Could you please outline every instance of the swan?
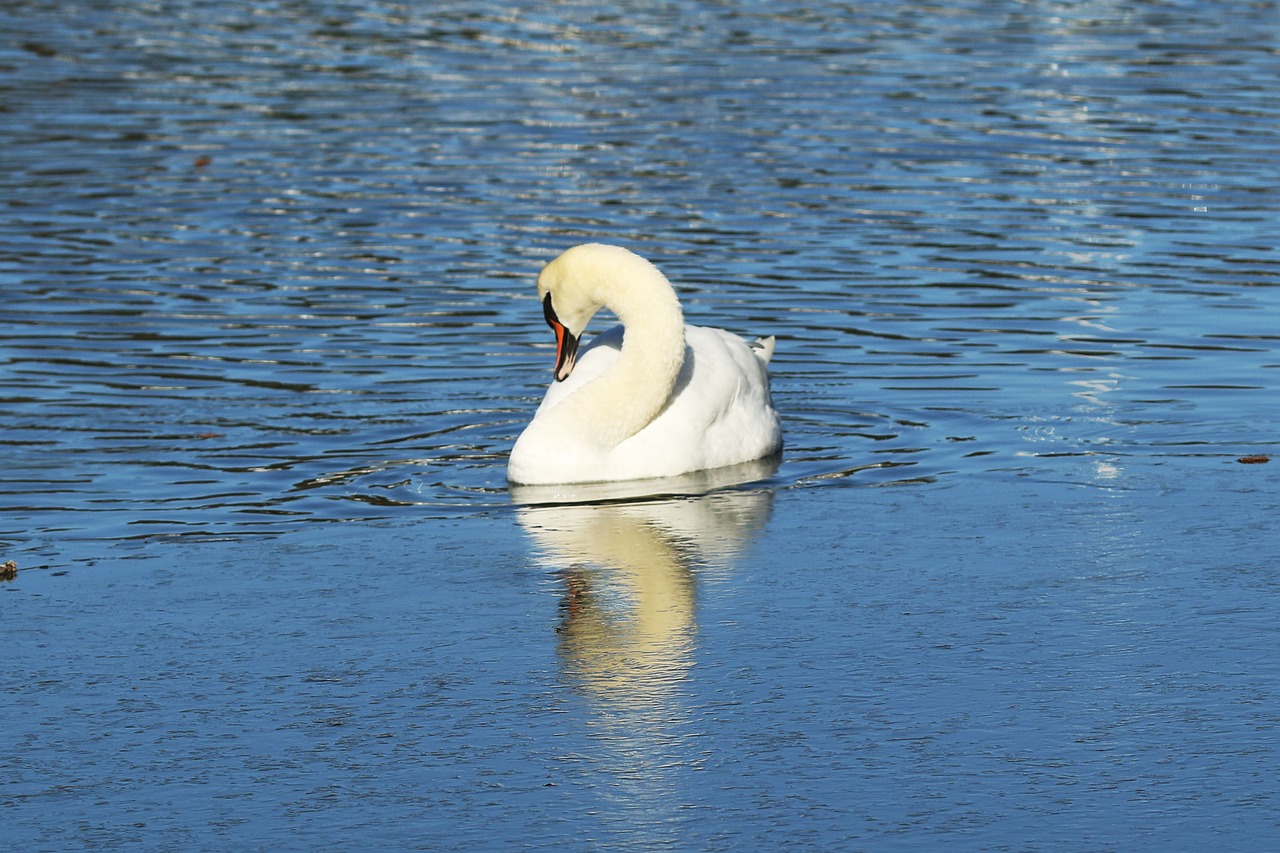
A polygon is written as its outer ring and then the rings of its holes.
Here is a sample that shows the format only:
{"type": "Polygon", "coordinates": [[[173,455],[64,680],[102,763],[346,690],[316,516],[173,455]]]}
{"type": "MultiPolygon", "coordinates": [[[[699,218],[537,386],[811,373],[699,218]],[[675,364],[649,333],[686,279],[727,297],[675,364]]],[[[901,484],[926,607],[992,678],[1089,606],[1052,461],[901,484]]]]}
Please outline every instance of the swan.
{"type": "Polygon", "coordinates": [[[603,482],[668,477],[748,462],[777,454],[783,443],[778,415],[772,405],[767,367],[775,346],[772,336],[750,343],[724,330],[685,324],[679,300],[669,281],[652,263],[623,247],[591,243],[570,248],[546,265],[537,278],[537,293],[558,342],[553,381],[533,418],[512,447],[508,464],[508,480],[521,486],[603,482]],[[622,324],[596,337],[579,351],[579,338],[599,308],[608,308],[622,324]]]}

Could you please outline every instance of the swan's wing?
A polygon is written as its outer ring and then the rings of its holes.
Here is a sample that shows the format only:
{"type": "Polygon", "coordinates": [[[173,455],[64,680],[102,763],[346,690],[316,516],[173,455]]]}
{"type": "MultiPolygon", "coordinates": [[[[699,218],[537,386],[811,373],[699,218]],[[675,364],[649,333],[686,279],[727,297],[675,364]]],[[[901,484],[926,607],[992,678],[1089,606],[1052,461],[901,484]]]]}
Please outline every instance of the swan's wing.
{"type": "Polygon", "coordinates": [[[780,423],[772,407],[767,368],[759,353],[742,338],[720,329],[686,325],[687,357],[669,405],[649,426],[629,442],[639,439],[648,445],[647,452],[675,458],[686,456],[698,467],[715,467],[757,458],[775,451],[781,444],[780,423]]]}

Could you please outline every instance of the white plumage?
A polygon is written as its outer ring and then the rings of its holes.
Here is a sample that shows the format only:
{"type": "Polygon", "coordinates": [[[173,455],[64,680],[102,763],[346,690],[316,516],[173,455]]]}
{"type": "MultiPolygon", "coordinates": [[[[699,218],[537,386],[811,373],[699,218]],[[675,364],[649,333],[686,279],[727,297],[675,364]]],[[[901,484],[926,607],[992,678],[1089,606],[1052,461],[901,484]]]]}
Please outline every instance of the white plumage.
{"type": "Polygon", "coordinates": [[[509,457],[508,478],[518,484],[564,484],[665,477],[756,460],[776,453],[781,447],[781,426],[771,402],[767,366],[774,347],[772,337],[751,344],[721,329],[685,325],[677,297],[666,278],[649,262],[621,247],[587,243],[568,250],[545,267],[537,281],[547,320],[557,335],[556,381],[548,390],[531,423],[519,437],[509,457]],[[590,319],[603,306],[616,314],[622,325],[599,335],[578,354],[577,341],[590,319]]]}

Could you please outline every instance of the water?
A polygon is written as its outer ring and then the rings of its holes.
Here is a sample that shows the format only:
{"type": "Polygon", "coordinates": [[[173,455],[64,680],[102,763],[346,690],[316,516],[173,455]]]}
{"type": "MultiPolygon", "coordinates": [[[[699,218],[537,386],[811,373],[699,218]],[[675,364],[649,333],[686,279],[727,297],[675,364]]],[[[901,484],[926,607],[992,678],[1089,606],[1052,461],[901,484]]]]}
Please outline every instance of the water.
{"type": "Polygon", "coordinates": [[[561,4],[524,10],[478,1],[439,11],[392,3],[26,3],[0,10],[0,323],[0,557],[19,567],[1,586],[6,720],[0,740],[0,840],[17,849],[855,849],[1254,850],[1277,831],[1277,467],[1269,459],[1278,441],[1280,126],[1276,5],[1195,3],[561,4]],[[675,482],[648,500],[596,493],[569,507],[532,506],[506,490],[503,459],[550,377],[552,343],[533,293],[533,275],[557,251],[583,240],[620,241],[652,259],[678,284],[690,321],[779,337],[773,384],[788,443],[782,462],[729,484],[675,482]]]}

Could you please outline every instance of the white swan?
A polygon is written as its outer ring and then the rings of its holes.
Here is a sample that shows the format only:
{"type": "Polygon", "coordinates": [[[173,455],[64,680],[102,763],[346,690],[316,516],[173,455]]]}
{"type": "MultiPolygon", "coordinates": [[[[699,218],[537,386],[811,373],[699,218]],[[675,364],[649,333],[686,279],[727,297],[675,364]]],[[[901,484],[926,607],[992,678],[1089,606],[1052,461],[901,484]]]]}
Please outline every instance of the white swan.
{"type": "Polygon", "coordinates": [[[536,283],[546,319],[557,336],[555,378],[530,424],[517,439],[509,457],[508,476],[513,483],[530,485],[598,482],[665,477],[751,461],[776,453],[781,447],[781,427],[771,402],[767,367],[775,343],[772,337],[751,344],[724,330],[685,325],[677,295],[663,274],[648,261],[621,247],[586,243],[565,251],[542,270],[536,283]],[[578,341],[588,322],[602,306],[611,310],[623,325],[598,336],[578,354],[578,341]]]}

